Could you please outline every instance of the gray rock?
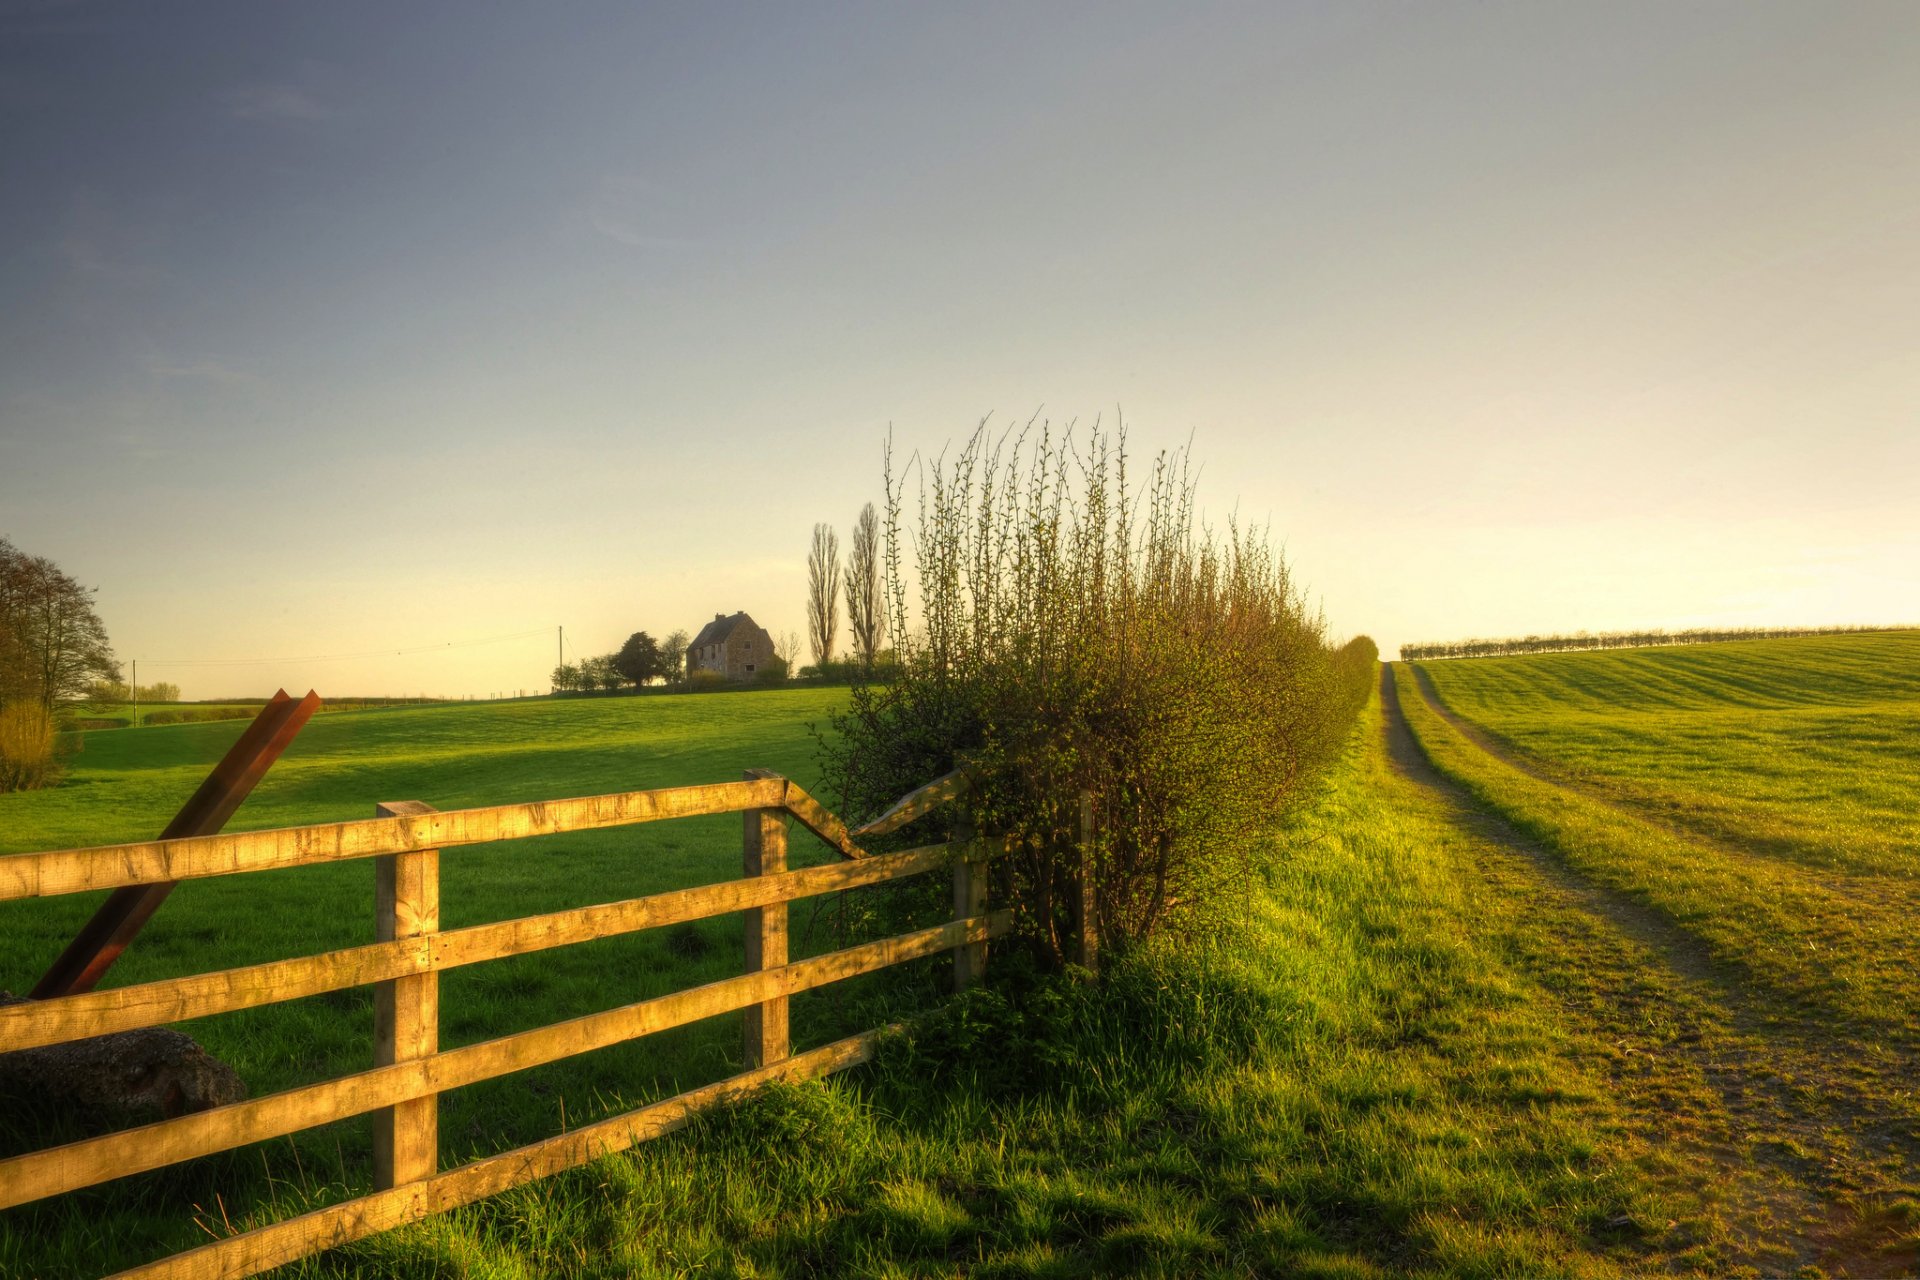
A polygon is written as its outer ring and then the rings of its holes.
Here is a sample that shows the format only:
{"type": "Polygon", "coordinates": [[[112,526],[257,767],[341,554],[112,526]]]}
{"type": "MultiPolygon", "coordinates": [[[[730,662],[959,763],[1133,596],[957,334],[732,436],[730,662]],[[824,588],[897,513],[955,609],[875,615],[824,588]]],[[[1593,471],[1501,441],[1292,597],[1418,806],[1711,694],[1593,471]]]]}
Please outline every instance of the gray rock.
{"type": "MultiPolygon", "coordinates": [[[[0,1054],[0,1091],[22,1098],[42,1099],[63,1110],[104,1112],[132,1118],[169,1118],[242,1100],[247,1096],[244,1084],[230,1066],[211,1055],[184,1033],[156,1027],[106,1035],[79,1041],[0,1054]]],[[[0,1004],[22,1003],[25,999],[0,990],[0,1004]]]]}

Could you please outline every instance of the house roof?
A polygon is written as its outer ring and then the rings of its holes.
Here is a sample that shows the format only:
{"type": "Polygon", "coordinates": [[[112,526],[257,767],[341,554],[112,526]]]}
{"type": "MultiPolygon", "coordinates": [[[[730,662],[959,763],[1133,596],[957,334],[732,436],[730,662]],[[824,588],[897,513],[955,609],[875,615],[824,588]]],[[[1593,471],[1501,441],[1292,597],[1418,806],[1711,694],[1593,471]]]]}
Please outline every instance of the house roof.
{"type": "Polygon", "coordinates": [[[724,643],[731,637],[735,629],[743,622],[752,626],[757,626],[743,610],[730,615],[716,615],[715,619],[706,625],[690,644],[690,649],[710,644],[724,643]]]}

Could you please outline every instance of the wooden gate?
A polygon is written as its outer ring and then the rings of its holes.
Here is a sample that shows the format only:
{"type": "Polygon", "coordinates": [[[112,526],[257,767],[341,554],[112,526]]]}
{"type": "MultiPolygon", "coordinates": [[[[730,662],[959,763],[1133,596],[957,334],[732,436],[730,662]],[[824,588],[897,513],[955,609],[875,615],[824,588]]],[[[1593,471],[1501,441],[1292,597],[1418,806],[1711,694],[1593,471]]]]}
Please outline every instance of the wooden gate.
{"type": "Polygon", "coordinates": [[[145,1277],[240,1277],[506,1190],[674,1130],[699,1111],[776,1081],[817,1078],[867,1059],[880,1032],[871,1031],[795,1055],[788,1050],[787,1003],[792,994],[942,951],[953,951],[956,987],[975,981],[984,967],[987,941],[1009,928],[1008,912],[986,910],[986,865],[1008,842],[974,838],[962,823],[956,840],[873,857],[856,842],[894,831],[965,793],[965,776],[955,773],[912,792],[876,820],[852,831],[795,783],[759,769],[737,782],[443,812],[413,801],[383,804],[371,820],[0,857],[0,900],[40,897],[357,858],[376,858],[376,943],[312,956],[0,1007],[0,1049],[27,1049],[375,984],[375,1064],[359,1073],[0,1161],[0,1209],[366,1113],[374,1119],[374,1192],[120,1273],[145,1277]],[[743,879],[455,930],[439,929],[440,852],[488,842],[733,812],[743,813],[743,879]],[[444,1172],[437,1169],[438,1093],[736,1010],[746,1010],[746,1072],[642,1108],[444,1172]],[[739,976],[452,1050],[438,1049],[438,973],[446,969],[735,912],[746,912],[746,971],[739,976]],[[934,871],[952,873],[955,911],[952,922],[798,961],[787,958],[787,902],[934,871]],[[832,846],[845,861],[798,870],[786,868],[787,816],[832,846]]]}

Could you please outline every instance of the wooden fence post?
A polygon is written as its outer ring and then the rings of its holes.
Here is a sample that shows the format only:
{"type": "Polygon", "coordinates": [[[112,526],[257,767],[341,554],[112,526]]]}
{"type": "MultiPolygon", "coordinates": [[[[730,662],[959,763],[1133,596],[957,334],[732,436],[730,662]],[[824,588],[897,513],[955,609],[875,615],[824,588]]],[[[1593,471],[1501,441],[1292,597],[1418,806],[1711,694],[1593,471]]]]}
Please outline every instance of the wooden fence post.
{"type": "MultiPolygon", "coordinates": [[[[786,871],[787,835],[783,809],[763,808],[743,811],[743,872],[749,878],[786,871]]],[[[790,1053],[788,997],[778,996],[745,1009],[745,1058],[748,1069],[758,1068],[786,1059],[790,1053]]],[[[788,907],[784,902],[745,910],[746,972],[784,966],[788,961],[788,907]]],[[[780,776],[765,769],[747,769],[746,782],[780,776]]]]}
{"type": "MultiPolygon", "coordinates": [[[[439,852],[431,848],[376,857],[376,940],[388,941],[436,933],[439,928],[439,852]]],[[[432,1056],[438,1049],[438,974],[430,971],[378,983],[375,994],[375,1066],[432,1056]]],[[[432,1177],[437,1171],[437,1095],[424,1096],[374,1112],[373,1146],[375,1190],[383,1190],[432,1177]]],[[[409,817],[437,812],[432,806],[414,800],[377,804],[376,817],[409,817]]]]}
{"type": "MultiPolygon", "coordinates": [[[[956,823],[953,840],[957,847],[954,865],[954,909],[956,920],[983,916],[987,910],[988,864],[979,858],[975,842],[976,836],[971,815],[963,809],[956,823]]],[[[954,989],[960,991],[979,981],[983,975],[987,959],[987,944],[983,941],[960,944],[954,950],[954,989]]]]}
{"type": "Polygon", "coordinates": [[[1072,903],[1076,962],[1088,969],[1097,969],[1099,944],[1096,899],[1096,807],[1093,793],[1084,790],[1080,797],[1079,837],[1076,852],[1074,895],[1072,903]]]}

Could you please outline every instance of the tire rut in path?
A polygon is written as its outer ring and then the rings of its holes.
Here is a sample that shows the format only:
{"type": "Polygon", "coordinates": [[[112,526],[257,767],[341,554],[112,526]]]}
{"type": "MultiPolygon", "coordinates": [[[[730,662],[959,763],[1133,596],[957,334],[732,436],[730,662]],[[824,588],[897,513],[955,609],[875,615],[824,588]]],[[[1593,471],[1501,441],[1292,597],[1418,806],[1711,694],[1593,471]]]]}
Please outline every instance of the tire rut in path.
{"type": "MultiPolygon", "coordinates": [[[[1662,1145],[1683,1142],[1725,1181],[1742,1261],[1773,1273],[1788,1258],[1845,1275],[1908,1274],[1915,1267],[1911,1237],[1898,1256],[1887,1252],[1888,1237],[1906,1234],[1898,1224],[1861,1222],[1854,1196],[1880,1197],[1901,1192],[1898,1175],[1920,1156],[1920,1131],[1911,1106],[1888,1105],[1889,1075],[1899,1076],[1909,1064],[1873,1060],[1872,1048],[1782,1025],[1780,1012],[1718,965],[1704,946],[1658,911],[1582,878],[1546,849],[1479,804],[1428,760],[1405,718],[1390,664],[1382,664],[1381,694],[1387,753],[1396,773],[1440,798],[1457,824],[1514,859],[1559,901],[1629,941],[1690,998],[1675,1003],[1674,1015],[1688,1025],[1679,1036],[1656,1041],[1620,1020],[1603,1028],[1608,1036],[1640,1040],[1628,1053],[1678,1055],[1700,1074],[1725,1110],[1724,1135],[1678,1137],[1658,1114],[1641,1117],[1646,1135],[1662,1145]]],[[[1435,706],[1475,747],[1506,761],[1468,724],[1435,706]]],[[[1516,764],[1541,783],[1561,784],[1516,764]]]]}

